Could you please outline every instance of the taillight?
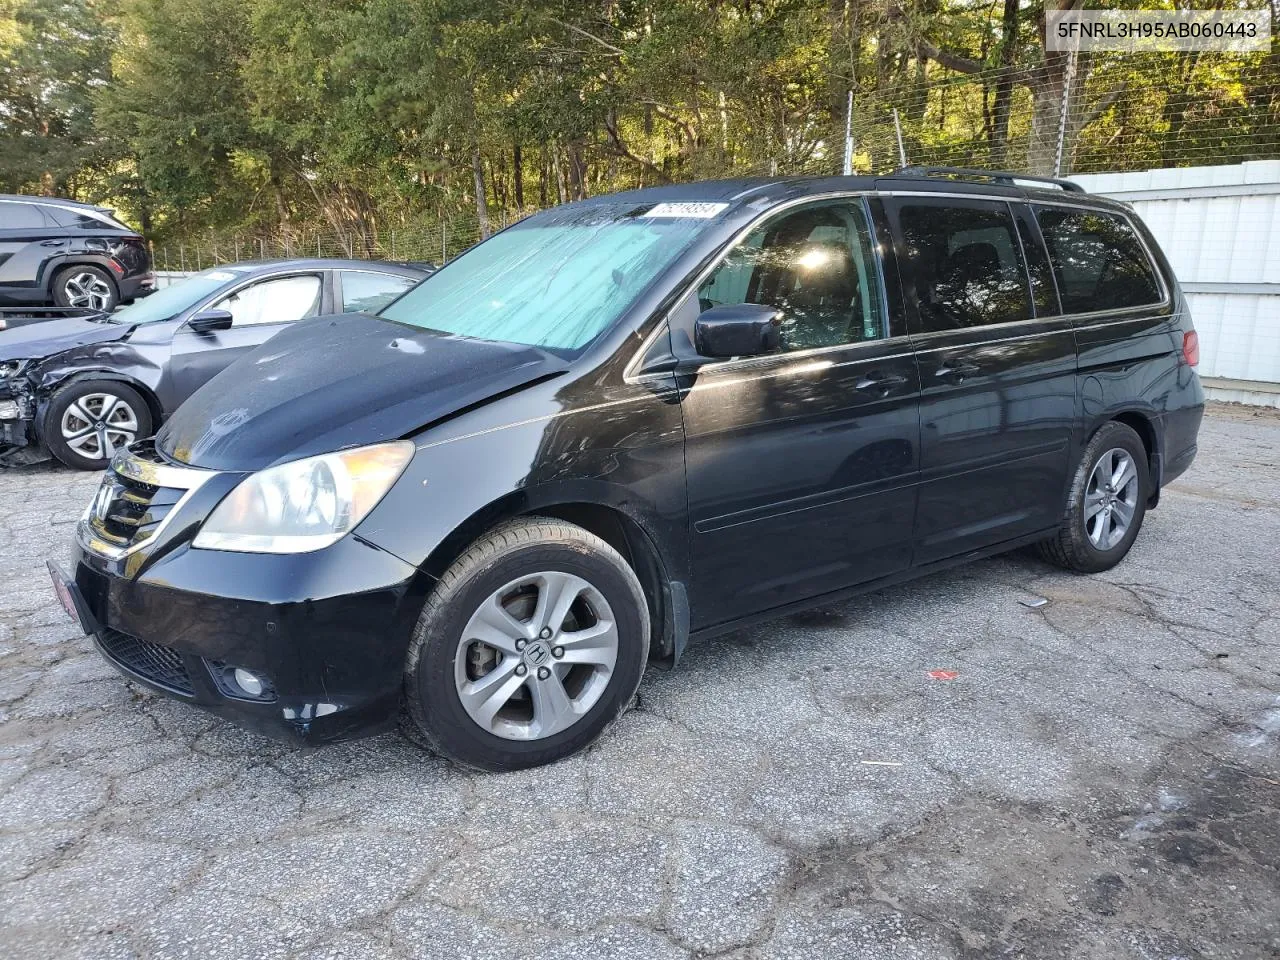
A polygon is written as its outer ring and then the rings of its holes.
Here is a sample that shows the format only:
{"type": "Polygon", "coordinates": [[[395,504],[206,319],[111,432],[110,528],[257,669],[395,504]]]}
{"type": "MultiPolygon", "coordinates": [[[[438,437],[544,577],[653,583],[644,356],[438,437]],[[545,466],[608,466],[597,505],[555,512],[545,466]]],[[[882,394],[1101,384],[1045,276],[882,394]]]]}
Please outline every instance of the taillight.
{"type": "Polygon", "coordinates": [[[1199,348],[1198,335],[1195,330],[1185,331],[1183,341],[1182,350],[1186,363],[1190,366],[1194,367],[1198,365],[1199,361],[1199,348]]]}

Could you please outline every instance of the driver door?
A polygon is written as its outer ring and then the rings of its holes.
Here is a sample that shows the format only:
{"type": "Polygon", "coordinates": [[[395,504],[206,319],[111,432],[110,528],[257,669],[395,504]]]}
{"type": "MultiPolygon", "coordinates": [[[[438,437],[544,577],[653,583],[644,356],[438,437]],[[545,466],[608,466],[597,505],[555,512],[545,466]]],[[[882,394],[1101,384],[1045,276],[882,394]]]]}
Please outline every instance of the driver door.
{"type": "Polygon", "coordinates": [[[919,447],[919,383],[907,331],[891,329],[867,206],[857,197],[815,202],[775,216],[744,238],[675,310],[671,326],[689,330],[700,311],[725,303],[765,303],[782,311],[781,351],[763,356],[717,360],[698,358],[694,370],[681,376],[686,437],[686,470],[694,571],[691,607],[694,629],[709,627],[893,574],[909,566],[919,447]]]}
{"type": "Polygon", "coordinates": [[[184,324],[174,336],[171,359],[171,381],[174,386],[172,406],[176,407],[202,385],[237,359],[264,343],[291,323],[321,313],[323,294],[323,273],[310,272],[271,277],[252,282],[204,306],[201,310],[224,310],[232,314],[233,322],[230,329],[199,333],[184,324]]]}

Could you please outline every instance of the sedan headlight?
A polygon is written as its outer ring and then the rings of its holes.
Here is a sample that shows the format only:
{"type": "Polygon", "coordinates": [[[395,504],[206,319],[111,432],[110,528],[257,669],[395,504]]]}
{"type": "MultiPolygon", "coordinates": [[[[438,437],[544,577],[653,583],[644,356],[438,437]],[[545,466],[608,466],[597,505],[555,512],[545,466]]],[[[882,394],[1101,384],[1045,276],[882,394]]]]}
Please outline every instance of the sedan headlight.
{"type": "Polygon", "coordinates": [[[221,501],[201,527],[192,545],[197,548],[260,553],[304,553],[324,548],[346,535],[376,506],[403,472],[415,449],[411,441],[396,441],[307,458],[265,469],[244,479],[221,501]]]}
{"type": "Polygon", "coordinates": [[[25,359],[10,360],[0,361],[0,378],[10,378],[19,374],[27,365],[30,361],[25,359]]]}

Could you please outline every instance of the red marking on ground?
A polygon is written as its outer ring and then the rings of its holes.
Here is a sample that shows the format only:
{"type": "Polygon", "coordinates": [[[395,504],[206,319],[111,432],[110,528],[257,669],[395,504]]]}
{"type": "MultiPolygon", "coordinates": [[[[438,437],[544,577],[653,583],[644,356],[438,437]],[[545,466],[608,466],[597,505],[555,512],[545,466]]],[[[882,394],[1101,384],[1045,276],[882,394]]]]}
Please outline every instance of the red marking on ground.
{"type": "Polygon", "coordinates": [[[959,675],[957,671],[945,670],[930,670],[927,675],[932,679],[939,680],[955,680],[959,675]]]}

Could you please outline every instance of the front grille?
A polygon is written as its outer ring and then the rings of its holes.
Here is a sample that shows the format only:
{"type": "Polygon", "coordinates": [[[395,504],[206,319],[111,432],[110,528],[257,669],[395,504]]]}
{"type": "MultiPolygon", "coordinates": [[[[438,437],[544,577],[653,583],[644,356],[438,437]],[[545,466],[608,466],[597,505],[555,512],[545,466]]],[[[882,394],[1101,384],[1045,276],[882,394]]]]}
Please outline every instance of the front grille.
{"type": "MultiPolygon", "coordinates": [[[[187,491],[182,488],[162,486],[127,476],[109,468],[91,508],[88,524],[94,534],[115,547],[124,548],[148,540],[187,491]]],[[[155,463],[159,460],[148,440],[131,448],[130,453],[137,459],[155,463]]]]}
{"type": "Polygon", "coordinates": [[[98,639],[105,654],[112,660],[129,671],[159,686],[187,696],[194,696],[194,688],[180,654],[170,648],[134,637],[111,629],[104,629],[98,639]]]}

